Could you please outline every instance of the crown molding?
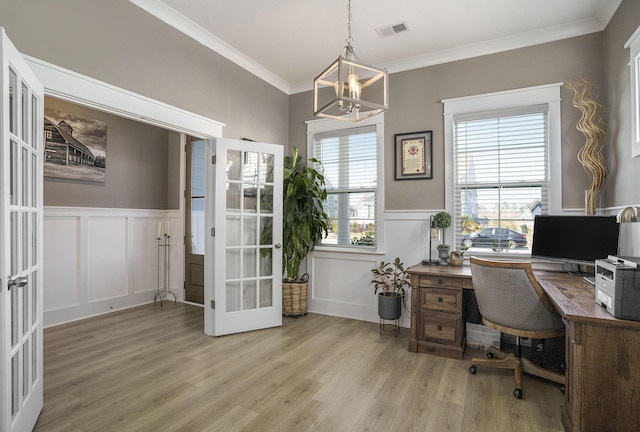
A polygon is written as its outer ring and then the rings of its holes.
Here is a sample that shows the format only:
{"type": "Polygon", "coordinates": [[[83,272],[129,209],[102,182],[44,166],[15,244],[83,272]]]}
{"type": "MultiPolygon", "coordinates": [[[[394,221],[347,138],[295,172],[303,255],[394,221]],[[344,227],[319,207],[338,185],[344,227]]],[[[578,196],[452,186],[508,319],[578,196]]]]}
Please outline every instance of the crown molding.
{"type": "MultiPolygon", "coordinates": [[[[512,50],[603,31],[623,0],[603,0],[600,8],[595,16],[589,19],[501,38],[454,48],[386,63],[373,65],[376,67],[385,68],[391,73],[395,73],[512,50]]],[[[313,86],[312,78],[305,82],[289,83],[217,37],[206,31],[200,26],[166,5],[160,0],[127,0],[130,2],[214,51],[268,83],[289,95],[312,90],[313,86]]]]}

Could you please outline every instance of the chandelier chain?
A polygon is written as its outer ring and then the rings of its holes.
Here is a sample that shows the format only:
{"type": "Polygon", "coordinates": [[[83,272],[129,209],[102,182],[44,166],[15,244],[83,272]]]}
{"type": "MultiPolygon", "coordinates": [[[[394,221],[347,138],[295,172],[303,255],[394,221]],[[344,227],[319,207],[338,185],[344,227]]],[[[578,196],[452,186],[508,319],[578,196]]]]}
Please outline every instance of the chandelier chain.
{"type": "Polygon", "coordinates": [[[353,39],[351,31],[351,20],[352,16],[351,11],[351,0],[348,0],[347,10],[348,12],[348,36],[346,40],[347,46],[348,46],[352,47],[353,41],[353,39]]]}

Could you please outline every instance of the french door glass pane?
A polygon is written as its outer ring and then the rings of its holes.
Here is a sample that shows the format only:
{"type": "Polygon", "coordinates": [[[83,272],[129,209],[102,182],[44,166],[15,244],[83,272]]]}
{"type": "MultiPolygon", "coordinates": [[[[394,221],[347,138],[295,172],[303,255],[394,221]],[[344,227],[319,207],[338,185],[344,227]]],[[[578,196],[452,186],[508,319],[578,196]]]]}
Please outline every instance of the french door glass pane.
{"type": "Polygon", "coordinates": [[[31,357],[32,365],[32,372],[31,376],[33,385],[37,379],[39,371],[38,368],[38,333],[34,332],[32,335],[32,347],[31,351],[32,355],[31,357]]]}
{"type": "Polygon", "coordinates": [[[256,259],[257,249],[250,248],[244,249],[243,254],[243,278],[251,278],[256,277],[257,267],[257,257],[256,259]]]}
{"type": "Polygon", "coordinates": [[[272,279],[264,279],[260,281],[260,306],[261,308],[273,306],[273,283],[272,279]]]}
{"type": "Polygon", "coordinates": [[[20,367],[19,360],[19,356],[20,350],[12,357],[11,362],[11,409],[12,417],[18,413],[19,409],[19,367],[20,367]]]}
{"type": "MultiPolygon", "coordinates": [[[[27,286],[19,289],[22,295],[22,332],[23,336],[27,335],[31,327],[30,322],[30,304],[31,306],[30,299],[30,291],[27,286]]],[[[32,279],[29,276],[28,279],[32,279]]]]}
{"type": "Polygon", "coordinates": [[[244,183],[243,186],[244,206],[244,210],[246,211],[257,212],[257,185],[252,183],[248,184],[244,183]]]}
{"type": "Polygon", "coordinates": [[[38,199],[37,191],[38,193],[37,187],[38,181],[37,183],[38,168],[37,170],[38,157],[36,153],[33,153],[31,156],[31,207],[36,208],[37,206],[37,197],[38,199]]]}
{"type": "Polygon", "coordinates": [[[22,391],[23,399],[27,397],[29,393],[30,386],[29,372],[31,361],[31,352],[30,354],[31,346],[28,338],[23,348],[22,375],[23,380],[22,383],[22,391]]]}
{"type": "Polygon", "coordinates": [[[17,132],[17,94],[16,96],[17,88],[17,74],[9,67],[9,128],[11,133],[16,134],[17,132]]]}
{"type": "Polygon", "coordinates": [[[241,151],[229,150],[227,153],[227,161],[226,172],[228,181],[241,181],[241,169],[242,153],[241,151]]]}
{"type": "Polygon", "coordinates": [[[36,120],[38,117],[38,112],[39,104],[37,98],[34,96],[32,96],[31,109],[32,116],[31,119],[31,138],[30,142],[35,151],[39,152],[38,144],[39,140],[37,138],[39,133],[38,128],[39,126],[36,120]]]}
{"type": "Polygon", "coordinates": [[[13,206],[18,204],[18,157],[19,153],[18,148],[18,143],[12,140],[10,143],[10,202],[13,206]]]}
{"type": "Polygon", "coordinates": [[[237,248],[227,248],[226,255],[226,279],[239,279],[241,276],[241,249],[237,248]]]}
{"type": "Polygon", "coordinates": [[[235,312],[241,310],[241,281],[226,281],[226,312],[235,312]]]}
{"type": "Polygon", "coordinates": [[[29,90],[27,86],[23,83],[21,87],[22,91],[22,101],[21,99],[22,109],[21,130],[22,134],[21,136],[22,140],[26,142],[30,142],[29,133],[30,128],[29,127],[29,90]]]}
{"type": "Polygon", "coordinates": [[[259,276],[261,277],[272,276],[273,273],[272,268],[273,267],[272,263],[271,248],[262,248],[260,254],[260,272],[259,276]]]}
{"type": "Polygon", "coordinates": [[[21,153],[22,178],[21,197],[20,201],[22,206],[29,206],[29,187],[30,183],[29,178],[29,167],[30,163],[29,152],[27,148],[23,147],[21,153]]]}
{"type": "Polygon", "coordinates": [[[244,156],[243,179],[242,177],[243,182],[256,182],[258,175],[258,154],[254,152],[245,152],[244,156]]]}
{"type": "Polygon", "coordinates": [[[38,285],[37,281],[38,271],[31,272],[29,284],[26,288],[31,290],[31,324],[34,325],[36,324],[38,317],[37,313],[38,299],[38,285]]]}
{"type": "Polygon", "coordinates": [[[22,270],[27,271],[30,266],[30,257],[29,244],[30,246],[29,237],[29,231],[30,214],[27,212],[22,212],[22,238],[21,242],[22,250],[22,270]]]}
{"type": "Polygon", "coordinates": [[[31,234],[32,238],[31,245],[31,259],[34,266],[37,262],[38,248],[37,249],[38,241],[38,216],[36,212],[32,213],[32,229],[31,234]]]}
{"type": "Polygon", "coordinates": [[[13,287],[10,291],[11,305],[10,310],[11,344],[12,349],[19,341],[20,336],[19,329],[19,288],[13,287]]]}
{"type": "Polygon", "coordinates": [[[227,185],[226,198],[227,210],[231,212],[236,212],[240,210],[241,199],[241,184],[237,183],[230,183],[227,185]]]}
{"type": "Polygon", "coordinates": [[[259,180],[261,184],[268,183],[273,183],[274,155],[270,154],[266,154],[261,154],[259,170],[259,180]]]}
{"type": "Polygon", "coordinates": [[[226,246],[241,246],[241,217],[233,215],[226,215],[226,246]]]}
{"type": "Polygon", "coordinates": [[[257,216],[245,215],[243,218],[243,245],[248,246],[253,246],[258,244],[257,231],[257,216]]]}
{"type": "Polygon", "coordinates": [[[273,217],[266,217],[262,216],[264,217],[260,217],[260,245],[269,245],[273,243],[273,217]]]}
{"type": "Polygon", "coordinates": [[[18,212],[14,211],[11,211],[10,216],[10,251],[11,261],[10,265],[11,271],[11,275],[17,275],[19,271],[19,257],[18,253],[19,245],[19,234],[20,236],[19,225],[18,212]]]}
{"type": "Polygon", "coordinates": [[[257,305],[257,280],[245,280],[244,282],[243,297],[243,301],[242,310],[256,309],[257,305]]]}
{"type": "Polygon", "coordinates": [[[260,214],[271,214],[273,211],[273,186],[263,186],[259,189],[260,195],[259,197],[260,201],[260,214]]]}

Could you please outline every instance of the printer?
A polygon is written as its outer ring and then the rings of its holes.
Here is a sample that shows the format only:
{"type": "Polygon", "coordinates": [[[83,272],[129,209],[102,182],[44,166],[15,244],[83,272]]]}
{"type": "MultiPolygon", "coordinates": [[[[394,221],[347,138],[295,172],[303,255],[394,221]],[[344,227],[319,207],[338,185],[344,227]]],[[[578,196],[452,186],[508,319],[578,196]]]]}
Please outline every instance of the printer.
{"type": "Polygon", "coordinates": [[[610,255],[607,259],[595,260],[595,284],[596,292],[595,297],[596,303],[605,308],[612,315],[617,318],[640,321],[640,257],[619,257],[610,255]]]}

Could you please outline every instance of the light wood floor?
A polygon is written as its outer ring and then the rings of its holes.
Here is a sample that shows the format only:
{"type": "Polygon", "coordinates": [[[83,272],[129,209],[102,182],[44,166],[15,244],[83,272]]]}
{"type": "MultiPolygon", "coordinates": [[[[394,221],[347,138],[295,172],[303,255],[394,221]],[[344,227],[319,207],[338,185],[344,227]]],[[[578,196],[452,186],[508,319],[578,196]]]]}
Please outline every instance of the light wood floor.
{"type": "MultiPolygon", "coordinates": [[[[149,305],[47,329],[44,335],[44,407],[35,431],[101,431],[338,431],[520,431],[562,431],[560,412],[564,397],[557,386],[531,377],[525,377],[523,401],[512,397],[514,383],[510,371],[479,369],[477,375],[468,374],[468,362],[408,352],[408,329],[403,329],[398,339],[389,334],[379,335],[377,324],[313,314],[297,319],[285,318],[283,327],[218,338],[203,335],[203,310],[194,306],[165,302],[164,307],[149,305]]],[[[480,352],[467,349],[467,358],[480,352]]]]}

